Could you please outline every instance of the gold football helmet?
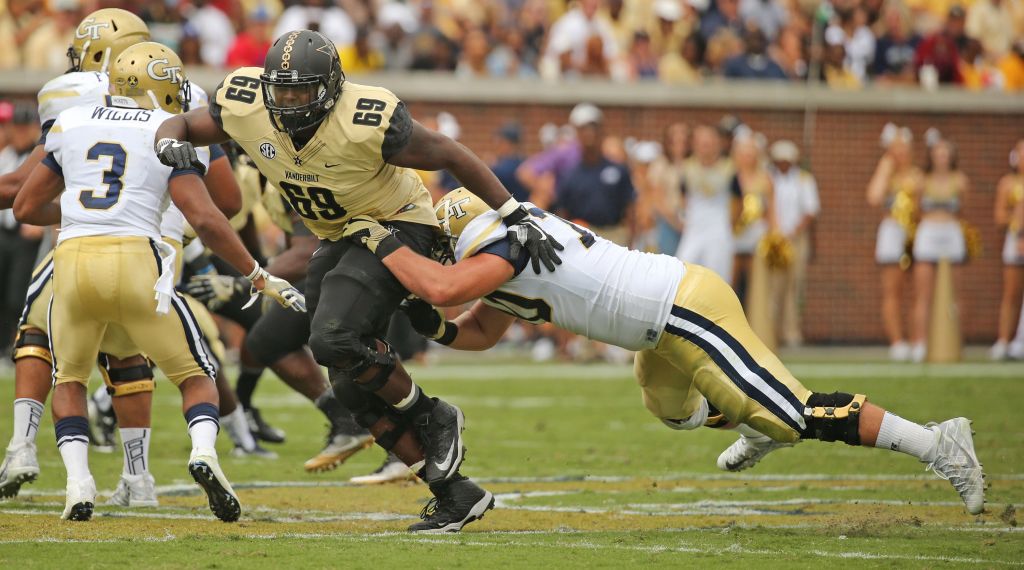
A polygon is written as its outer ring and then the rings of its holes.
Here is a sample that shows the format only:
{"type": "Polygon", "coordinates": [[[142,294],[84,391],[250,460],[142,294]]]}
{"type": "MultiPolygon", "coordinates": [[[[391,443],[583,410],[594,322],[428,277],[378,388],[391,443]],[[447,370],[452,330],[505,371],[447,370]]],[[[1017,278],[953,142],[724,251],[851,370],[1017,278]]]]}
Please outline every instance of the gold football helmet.
{"type": "Polygon", "coordinates": [[[125,10],[116,8],[105,8],[93,12],[81,21],[75,31],[75,37],[67,53],[73,71],[93,71],[106,73],[112,63],[123,50],[134,44],[150,40],[150,33],[145,23],[137,16],[125,10]]]}
{"type": "Polygon", "coordinates": [[[110,67],[109,74],[113,94],[130,98],[136,101],[140,107],[152,109],[160,108],[171,113],[179,113],[186,109],[190,96],[190,85],[183,73],[183,64],[178,55],[164,45],[154,42],[141,42],[126,48],[116,59],[110,67]]]}
{"type": "Polygon", "coordinates": [[[454,248],[461,234],[472,220],[492,209],[484,201],[464,188],[461,187],[442,196],[435,205],[435,211],[440,227],[444,234],[444,238],[435,250],[434,257],[443,263],[454,260],[454,248]]]}

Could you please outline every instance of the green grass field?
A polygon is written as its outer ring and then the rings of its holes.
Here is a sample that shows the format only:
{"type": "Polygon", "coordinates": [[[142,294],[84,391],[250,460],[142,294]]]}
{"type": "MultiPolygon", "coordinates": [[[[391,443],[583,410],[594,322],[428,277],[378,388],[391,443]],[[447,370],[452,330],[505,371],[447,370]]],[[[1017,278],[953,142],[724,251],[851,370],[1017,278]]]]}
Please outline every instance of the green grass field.
{"type": "MultiPolygon", "coordinates": [[[[0,567],[82,568],[142,563],[148,568],[411,567],[670,567],[706,563],[768,567],[802,567],[854,563],[861,567],[995,567],[1024,565],[1024,539],[1012,506],[1024,503],[1024,430],[1019,421],[1024,392],[1024,366],[981,363],[934,368],[904,365],[810,362],[793,364],[793,370],[811,389],[856,391],[906,417],[924,422],[962,415],[975,419],[976,444],[990,481],[987,512],[978,518],[967,515],[951,485],[924,471],[924,466],[904,454],[811,442],[777,452],[752,470],[735,476],[717,471],[714,460],[736,435],[708,430],[675,433],[646,413],[628,367],[490,364],[474,360],[413,371],[428,392],[451,399],[466,411],[468,455],[463,470],[497,494],[498,508],[457,536],[415,536],[404,533],[430,495],[424,486],[412,484],[365,488],[346,485],[348,477],[374,469],[384,454],[377,448],[360,453],[334,472],[309,476],[301,463],[319,450],[326,430],[321,415],[269,375],[262,382],[256,398],[268,419],[289,433],[276,461],[231,458],[226,437],[221,438],[222,465],[238,491],[245,511],[239,524],[216,522],[186,470],[189,446],[177,392],[166,382],[158,383],[151,457],[161,502],[158,509],[129,510],[99,506],[91,523],[61,522],[64,474],[48,415],[39,437],[41,478],[18,498],[0,503],[0,567]]],[[[102,502],[116,484],[121,468],[121,454],[89,453],[102,502]]],[[[12,380],[0,381],[0,438],[10,437],[12,380]]]]}

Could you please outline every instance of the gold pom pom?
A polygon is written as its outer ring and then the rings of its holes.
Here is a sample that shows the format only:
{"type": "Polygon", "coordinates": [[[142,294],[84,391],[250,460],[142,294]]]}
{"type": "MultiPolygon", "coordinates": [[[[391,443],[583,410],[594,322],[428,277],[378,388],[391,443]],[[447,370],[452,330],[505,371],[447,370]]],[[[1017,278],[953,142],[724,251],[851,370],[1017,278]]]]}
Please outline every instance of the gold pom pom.
{"type": "Polygon", "coordinates": [[[976,227],[966,221],[961,221],[961,230],[963,234],[966,246],[966,254],[968,260],[977,258],[981,256],[983,251],[982,239],[980,233],[976,227]]]}
{"type": "Polygon", "coordinates": [[[794,254],[792,244],[779,232],[772,231],[766,234],[764,238],[758,243],[757,254],[765,259],[767,266],[771,269],[784,269],[789,267],[793,260],[794,254]]]}

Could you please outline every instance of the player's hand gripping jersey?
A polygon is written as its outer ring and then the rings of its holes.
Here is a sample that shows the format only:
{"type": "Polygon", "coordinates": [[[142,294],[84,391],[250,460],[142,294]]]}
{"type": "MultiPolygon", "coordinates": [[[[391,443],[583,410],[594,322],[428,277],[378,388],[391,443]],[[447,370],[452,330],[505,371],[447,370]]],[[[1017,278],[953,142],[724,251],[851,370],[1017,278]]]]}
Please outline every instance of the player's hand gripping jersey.
{"type": "Polygon", "coordinates": [[[260,90],[261,68],[247,67],[236,70],[227,77],[212,97],[211,114],[225,132],[242,147],[273,186],[281,191],[312,232],[322,239],[335,241],[341,239],[344,223],[353,215],[368,215],[380,221],[406,221],[436,226],[430,196],[415,171],[391,165],[383,160],[389,144],[406,141],[413,124],[406,111],[395,112],[403,103],[387,89],[345,82],[336,106],[301,150],[296,150],[290,137],[272,124],[260,90]]]}
{"type": "MultiPolygon", "coordinates": [[[[563,219],[527,204],[546,232],[564,245],[561,269],[540,275],[524,270],[528,259],[510,260],[516,268],[515,276],[483,299],[485,303],[530,323],[549,322],[588,338],[634,350],[655,347],[660,337],[685,270],[683,264],[673,257],[628,250],[563,219]]],[[[471,221],[461,233],[454,247],[456,262],[482,252],[492,253],[508,258],[507,230],[495,211],[489,210],[471,221]]]]}

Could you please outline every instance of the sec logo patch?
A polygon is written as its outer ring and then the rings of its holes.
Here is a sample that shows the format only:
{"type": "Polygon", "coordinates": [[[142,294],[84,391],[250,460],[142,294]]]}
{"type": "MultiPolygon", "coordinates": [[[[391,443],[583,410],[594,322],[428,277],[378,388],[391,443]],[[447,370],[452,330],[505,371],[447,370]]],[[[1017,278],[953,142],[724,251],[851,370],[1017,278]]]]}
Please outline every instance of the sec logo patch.
{"type": "Polygon", "coordinates": [[[275,147],[269,142],[263,142],[260,146],[260,153],[268,159],[275,159],[277,151],[275,147]]]}

